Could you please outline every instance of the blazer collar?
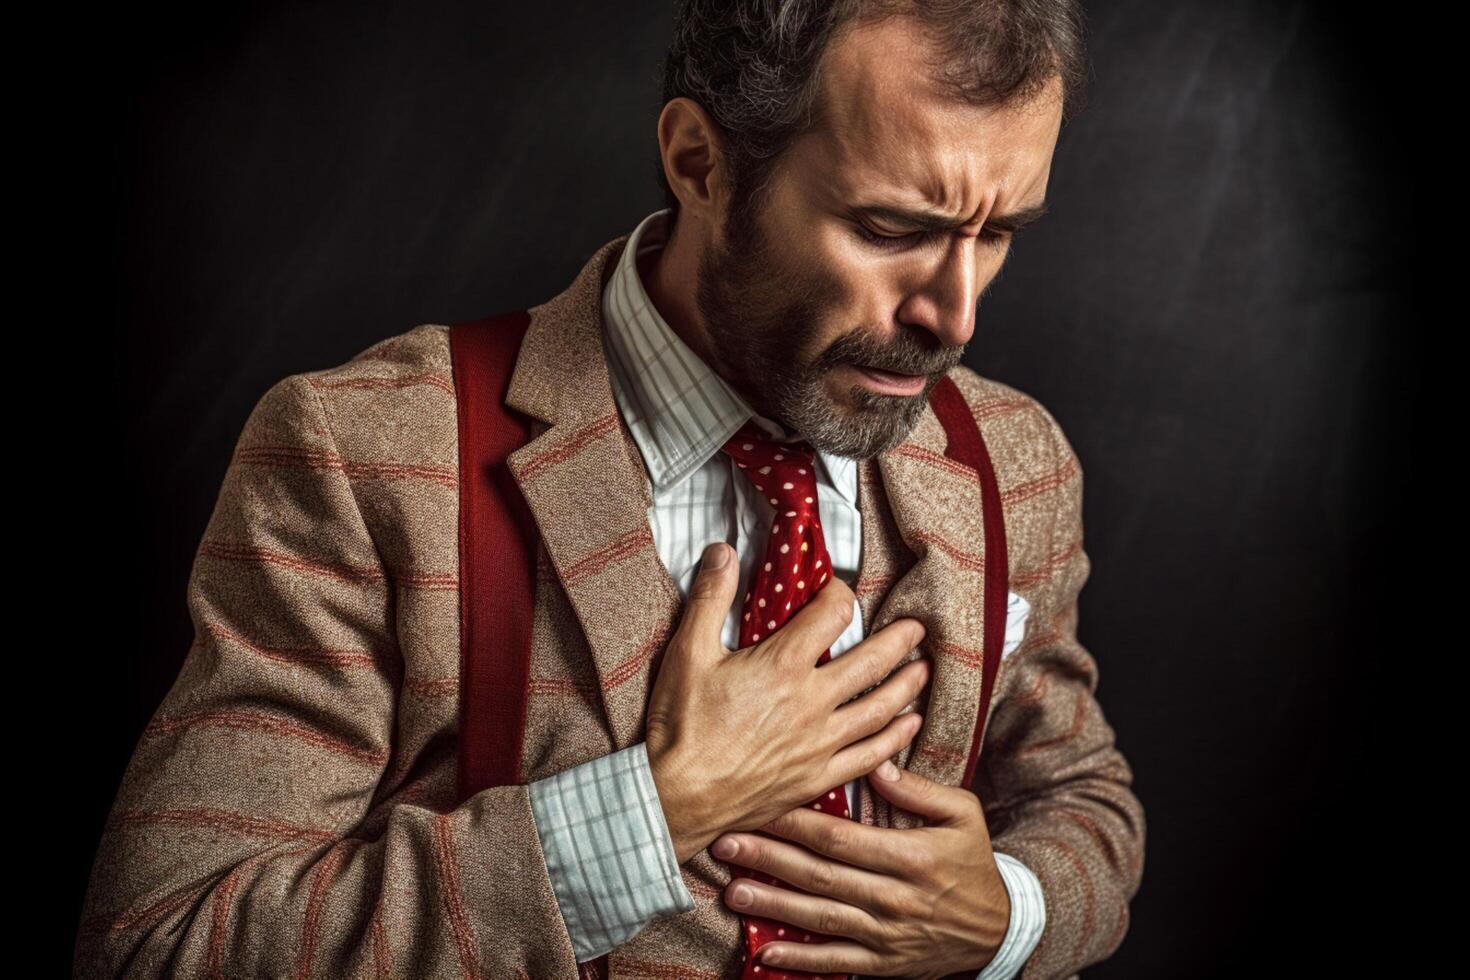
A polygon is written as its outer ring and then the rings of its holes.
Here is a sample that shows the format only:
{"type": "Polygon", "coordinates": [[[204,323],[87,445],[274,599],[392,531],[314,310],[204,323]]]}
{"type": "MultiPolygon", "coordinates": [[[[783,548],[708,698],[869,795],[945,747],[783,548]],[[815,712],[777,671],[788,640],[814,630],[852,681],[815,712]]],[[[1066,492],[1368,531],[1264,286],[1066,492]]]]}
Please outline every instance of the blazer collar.
{"type": "MultiPolygon", "coordinates": [[[[602,292],[630,236],[625,234],[598,247],[565,291],[530,310],[530,321],[508,388],[506,403],[546,426],[508,457],[508,465],[534,516],[550,558],[591,649],[616,750],[626,748],[643,738],[646,703],[662,651],[679,624],[683,599],[658,554],[648,519],[653,487],[642,456],[617,408],[604,346],[602,292]]],[[[859,489],[866,537],[858,587],[881,599],[867,628],[870,635],[897,618],[914,615],[928,630],[921,648],[934,662],[923,731],[900,758],[908,767],[953,786],[961,779],[975,725],[980,686],[984,552],[979,490],[974,471],[944,456],[947,435],[928,403],[906,441],[875,459],[882,486],[859,489]],[[914,561],[893,581],[905,559],[887,545],[870,546],[869,539],[887,512],[914,561]]]]}

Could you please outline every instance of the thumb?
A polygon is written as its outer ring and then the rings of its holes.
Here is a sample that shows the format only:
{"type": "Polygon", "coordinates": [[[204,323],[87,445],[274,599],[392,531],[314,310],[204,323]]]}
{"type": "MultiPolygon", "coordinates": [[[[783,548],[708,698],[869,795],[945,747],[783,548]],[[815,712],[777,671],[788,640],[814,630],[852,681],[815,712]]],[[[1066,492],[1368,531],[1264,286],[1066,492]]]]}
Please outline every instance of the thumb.
{"type": "Polygon", "coordinates": [[[949,823],[964,819],[973,808],[974,796],[966,790],[942,784],[907,769],[900,769],[886,758],[870,775],[869,786],[896,806],[925,818],[927,824],[949,823]]]}
{"type": "Polygon", "coordinates": [[[721,644],[721,636],[725,620],[728,616],[738,584],[738,567],[734,559],[734,550],[725,542],[716,542],[705,548],[697,574],[688,594],[678,632],[688,641],[694,641],[694,650],[703,650],[721,644]]]}

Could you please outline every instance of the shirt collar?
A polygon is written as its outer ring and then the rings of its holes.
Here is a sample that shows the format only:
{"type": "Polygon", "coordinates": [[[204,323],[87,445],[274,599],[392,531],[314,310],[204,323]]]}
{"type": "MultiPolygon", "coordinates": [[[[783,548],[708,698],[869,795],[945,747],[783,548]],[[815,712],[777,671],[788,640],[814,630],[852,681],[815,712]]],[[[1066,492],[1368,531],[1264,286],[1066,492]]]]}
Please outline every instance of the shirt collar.
{"type": "MultiPolygon", "coordinates": [[[[666,242],[671,208],[665,208],[647,215],[633,231],[603,292],[602,300],[610,376],[615,398],[645,461],[656,492],[679,484],[707,461],[749,418],[779,441],[795,436],[775,421],[758,413],[674,333],[650,300],[637,269],[637,256],[662,247],[666,242]]],[[[818,451],[817,455],[834,487],[855,506],[855,460],[818,451]]]]}

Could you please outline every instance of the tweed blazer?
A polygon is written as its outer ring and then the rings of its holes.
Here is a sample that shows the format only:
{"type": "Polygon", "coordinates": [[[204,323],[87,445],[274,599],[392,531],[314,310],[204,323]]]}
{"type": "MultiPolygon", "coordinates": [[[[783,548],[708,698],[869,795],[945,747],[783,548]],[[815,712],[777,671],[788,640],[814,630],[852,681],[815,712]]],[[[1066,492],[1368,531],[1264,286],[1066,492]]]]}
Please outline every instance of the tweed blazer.
{"type": "MultiPolygon", "coordinates": [[[[533,418],[532,437],[508,462],[541,530],[522,783],[483,790],[456,806],[459,621],[457,417],[447,325],[427,323],[380,341],[339,366],[289,375],[264,392],[243,428],[193,564],[185,596],[196,634],[176,680],[140,736],[113,804],[95,858],[73,956],[75,976],[577,977],[577,964],[550,882],[525,784],[639,742],[662,652],[681,618],[682,601],[653,544],[648,473],[614,402],[602,340],[601,290],[629,236],[601,245],[565,291],[534,308],[506,400],[533,418]]],[[[1097,663],[1076,638],[1077,596],[1090,571],[1082,540],[1082,475],[1076,455],[1051,414],[1031,397],[960,365],[951,371],[987,442],[1003,501],[1011,588],[1032,603],[1026,637],[997,675],[975,781],[995,846],[1035,871],[1046,897],[1046,928],[1022,978],[1069,977],[1119,946],[1142,872],[1145,822],[1129,767],[1096,700],[1097,663]]],[[[870,633],[905,615],[923,620],[933,677],[918,700],[924,728],[894,762],[944,784],[959,785],[976,725],[981,686],[984,552],[979,487],[974,472],[945,456],[945,429],[928,406],[907,440],[859,467],[859,502],[866,530],[856,591],[870,633]]],[[[723,902],[730,867],[703,850],[680,869],[697,907],[653,922],[607,956],[612,977],[736,978],[741,970],[739,919],[723,902]]],[[[863,822],[898,829],[919,824],[863,786],[863,822]]]]}

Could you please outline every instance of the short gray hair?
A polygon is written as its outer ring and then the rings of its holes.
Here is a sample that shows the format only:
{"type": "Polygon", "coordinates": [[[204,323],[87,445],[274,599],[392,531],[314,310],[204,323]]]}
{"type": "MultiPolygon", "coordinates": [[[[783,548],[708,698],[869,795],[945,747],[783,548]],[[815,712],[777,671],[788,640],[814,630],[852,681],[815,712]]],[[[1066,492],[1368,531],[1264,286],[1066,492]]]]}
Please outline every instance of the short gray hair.
{"type": "MultiPolygon", "coordinates": [[[[956,99],[979,107],[1029,100],[1057,75],[1061,78],[1064,122],[1082,106],[1087,73],[1083,14],[1079,0],[676,0],[673,37],[664,60],[662,104],[682,96],[699,103],[723,131],[726,163],[732,186],[732,207],[747,217],[760,209],[776,165],[793,140],[821,124],[819,63],[826,46],[842,31],[901,15],[914,16],[931,32],[943,54],[943,63],[931,65],[934,80],[956,99]]],[[[656,175],[667,205],[677,212],[679,203],[666,178],[660,158],[656,175]]]]}

